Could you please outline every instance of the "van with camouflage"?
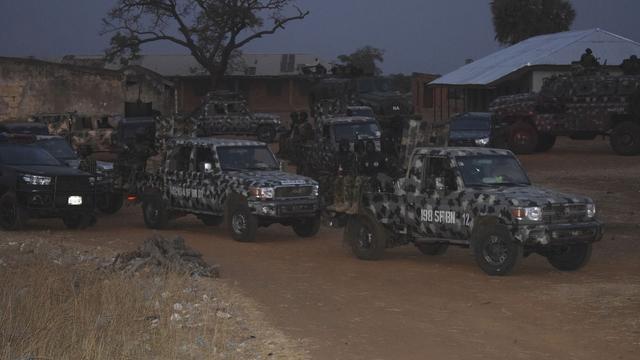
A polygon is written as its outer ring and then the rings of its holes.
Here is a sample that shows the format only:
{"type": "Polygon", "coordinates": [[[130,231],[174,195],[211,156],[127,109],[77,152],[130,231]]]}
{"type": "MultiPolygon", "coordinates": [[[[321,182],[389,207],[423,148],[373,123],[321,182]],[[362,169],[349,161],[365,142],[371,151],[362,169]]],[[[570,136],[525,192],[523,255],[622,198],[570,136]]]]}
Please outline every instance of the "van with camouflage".
{"type": "Polygon", "coordinates": [[[257,227],[278,223],[291,227],[299,237],[312,237],[318,232],[320,224],[319,214],[318,183],[309,178],[281,171],[280,164],[267,145],[261,142],[212,138],[179,138],[166,139],[160,168],[153,172],[148,172],[143,184],[138,187],[142,192],[142,206],[145,223],[149,228],[158,229],[164,227],[168,220],[189,214],[195,215],[206,224],[211,226],[220,225],[225,219],[234,239],[241,241],[255,241],[257,227]]]}
{"type": "Polygon", "coordinates": [[[470,247],[479,267],[489,275],[506,275],[512,271],[521,257],[536,253],[546,257],[551,264],[558,269],[568,271],[579,269],[589,261],[593,242],[600,240],[603,227],[596,218],[596,209],[593,201],[587,197],[560,193],[552,190],[533,186],[518,160],[510,151],[485,148],[436,148],[421,147],[414,150],[405,176],[395,182],[392,192],[366,192],[361,198],[358,214],[349,218],[345,231],[345,239],[359,259],[372,260],[381,258],[386,248],[412,243],[423,253],[429,255],[442,255],[450,245],[470,247]]]}

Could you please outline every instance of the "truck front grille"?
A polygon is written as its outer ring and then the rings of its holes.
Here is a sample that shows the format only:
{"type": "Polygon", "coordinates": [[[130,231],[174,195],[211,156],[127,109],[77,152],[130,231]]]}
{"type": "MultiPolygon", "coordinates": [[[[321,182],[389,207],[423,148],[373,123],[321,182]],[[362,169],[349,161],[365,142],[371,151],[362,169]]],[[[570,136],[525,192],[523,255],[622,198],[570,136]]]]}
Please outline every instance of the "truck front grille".
{"type": "Polygon", "coordinates": [[[89,192],[91,189],[88,176],[59,176],[56,179],[55,187],[56,185],[56,192],[89,192]]]}
{"type": "Polygon", "coordinates": [[[544,221],[548,223],[573,223],[578,222],[585,221],[587,217],[586,205],[582,204],[561,204],[559,205],[553,205],[547,206],[543,209],[543,213],[544,221]]]}
{"type": "Polygon", "coordinates": [[[280,187],[275,189],[275,198],[294,198],[307,197],[312,196],[313,192],[313,186],[291,186],[287,187],[280,187]]]}

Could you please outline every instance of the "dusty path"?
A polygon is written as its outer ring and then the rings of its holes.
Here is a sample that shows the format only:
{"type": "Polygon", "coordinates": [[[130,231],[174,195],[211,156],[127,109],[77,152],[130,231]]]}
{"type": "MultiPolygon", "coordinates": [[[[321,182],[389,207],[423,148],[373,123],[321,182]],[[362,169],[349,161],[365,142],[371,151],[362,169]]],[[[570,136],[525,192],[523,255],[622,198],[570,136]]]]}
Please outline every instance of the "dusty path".
{"type": "MultiPolygon", "coordinates": [[[[259,242],[251,244],[233,242],[223,229],[206,227],[192,216],[174,222],[162,233],[183,235],[191,245],[222,265],[222,276],[228,283],[256,300],[273,323],[294,338],[305,339],[316,359],[636,359],[640,348],[640,176],[640,157],[626,158],[613,155],[604,142],[567,142],[561,143],[548,154],[524,157],[523,161],[533,180],[539,184],[590,195],[598,202],[600,217],[610,224],[604,240],[596,245],[592,262],[587,268],[576,273],[562,273],[555,270],[541,257],[534,255],[524,260],[511,277],[489,278],[477,268],[468,250],[453,248],[443,257],[426,257],[411,247],[394,249],[380,262],[365,262],[354,259],[341,245],[341,231],[324,228],[315,239],[298,239],[290,229],[277,226],[259,230],[259,242]]],[[[69,237],[93,244],[108,243],[112,246],[134,247],[150,233],[144,226],[139,208],[129,208],[115,216],[101,218],[98,226],[85,232],[67,232],[56,222],[33,223],[42,230],[50,226],[52,238],[69,237]]]]}

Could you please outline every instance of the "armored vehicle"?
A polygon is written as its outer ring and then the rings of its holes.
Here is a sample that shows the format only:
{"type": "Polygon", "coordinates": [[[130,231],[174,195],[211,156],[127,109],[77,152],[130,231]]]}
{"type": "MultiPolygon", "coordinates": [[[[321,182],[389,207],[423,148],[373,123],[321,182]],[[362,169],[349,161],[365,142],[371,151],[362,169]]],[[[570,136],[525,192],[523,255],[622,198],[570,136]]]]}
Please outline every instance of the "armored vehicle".
{"type": "Polygon", "coordinates": [[[111,152],[113,148],[112,137],[122,117],[118,115],[107,115],[99,117],[80,114],[73,112],[72,113],[54,114],[38,114],[31,117],[32,121],[44,124],[48,127],[50,134],[66,137],[75,150],[79,150],[83,146],[91,150],[91,152],[111,152]]]}
{"type": "Polygon", "coordinates": [[[245,101],[241,99],[235,94],[219,93],[210,93],[206,97],[201,106],[189,116],[197,123],[198,131],[198,136],[225,135],[246,135],[255,136],[259,141],[270,143],[274,141],[279,133],[286,131],[277,115],[250,112],[245,101]]]}
{"type": "Polygon", "coordinates": [[[590,140],[600,135],[609,137],[611,147],[618,155],[640,155],[640,75],[612,75],[602,68],[592,68],[584,69],[578,66],[572,73],[559,75],[546,79],[540,92],[500,97],[490,104],[490,111],[494,113],[497,122],[507,125],[502,136],[506,144],[516,153],[527,154],[536,151],[546,151],[553,147],[557,136],[567,136],[577,140],[590,140]]]}
{"type": "Polygon", "coordinates": [[[142,189],[142,204],[145,223],[148,227],[156,229],[164,227],[169,219],[192,213],[208,225],[220,225],[225,218],[234,240],[242,241],[254,241],[258,226],[268,226],[275,223],[291,226],[299,237],[312,237],[318,232],[320,224],[319,214],[318,185],[314,180],[298,175],[282,172],[278,160],[264,143],[245,140],[230,140],[214,138],[167,138],[160,168],[153,172],[149,171],[143,184],[138,187],[142,189]]]}
{"type": "Polygon", "coordinates": [[[4,230],[17,230],[23,228],[29,218],[61,218],[66,226],[73,229],[86,227],[95,222],[94,209],[95,199],[94,178],[89,174],[70,167],[61,163],[45,150],[37,145],[17,142],[4,135],[0,135],[0,224],[4,230]]]}
{"type": "Polygon", "coordinates": [[[485,148],[416,148],[405,176],[397,180],[393,192],[365,192],[362,196],[357,215],[350,217],[344,232],[345,239],[357,257],[366,260],[380,259],[386,248],[412,243],[423,253],[429,255],[442,255],[450,245],[470,247],[479,267],[489,275],[506,275],[512,271],[521,257],[536,253],[543,255],[557,269],[569,271],[579,269],[587,263],[591,255],[593,242],[600,240],[603,228],[596,218],[596,209],[592,200],[586,197],[566,194],[533,186],[517,159],[510,151],[485,148]]]}

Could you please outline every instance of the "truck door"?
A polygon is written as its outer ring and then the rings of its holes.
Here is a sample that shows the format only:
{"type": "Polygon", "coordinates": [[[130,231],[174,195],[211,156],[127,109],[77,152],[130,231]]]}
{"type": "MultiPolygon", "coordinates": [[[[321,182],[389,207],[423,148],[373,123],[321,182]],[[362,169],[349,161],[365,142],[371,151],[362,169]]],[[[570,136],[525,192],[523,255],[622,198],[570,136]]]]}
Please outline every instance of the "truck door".
{"type": "Polygon", "coordinates": [[[222,173],[214,154],[214,150],[209,147],[197,147],[194,159],[197,175],[194,181],[197,189],[197,201],[195,202],[196,210],[211,213],[218,214],[223,212],[223,206],[221,196],[221,192],[219,186],[222,173]]]}
{"type": "Polygon", "coordinates": [[[189,186],[189,180],[192,174],[190,158],[192,150],[192,146],[179,146],[172,149],[168,157],[167,164],[167,170],[165,174],[165,186],[167,187],[169,200],[172,207],[179,208],[189,208],[189,203],[191,196],[191,192],[189,186]]]}
{"type": "Polygon", "coordinates": [[[257,122],[252,121],[248,111],[242,103],[235,102],[231,102],[226,105],[227,109],[227,115],[232,123],[233,124],[234,132],[246,133],[250,133],[255,131],[257,127],[257,122]]]}
{"type": "Polygon", "coordinates": [[[451,158],[444,156],[428,156],[425,160],[425,168],[422,183],[422,191],[413,197],[415,220],[415,225],[411,232],[418,237],[423,238],[459,240],[466,238],[464,223],[464,214],[463,203],[460,199],[460,192],[457,171],[452,167],[451,158]]]}

